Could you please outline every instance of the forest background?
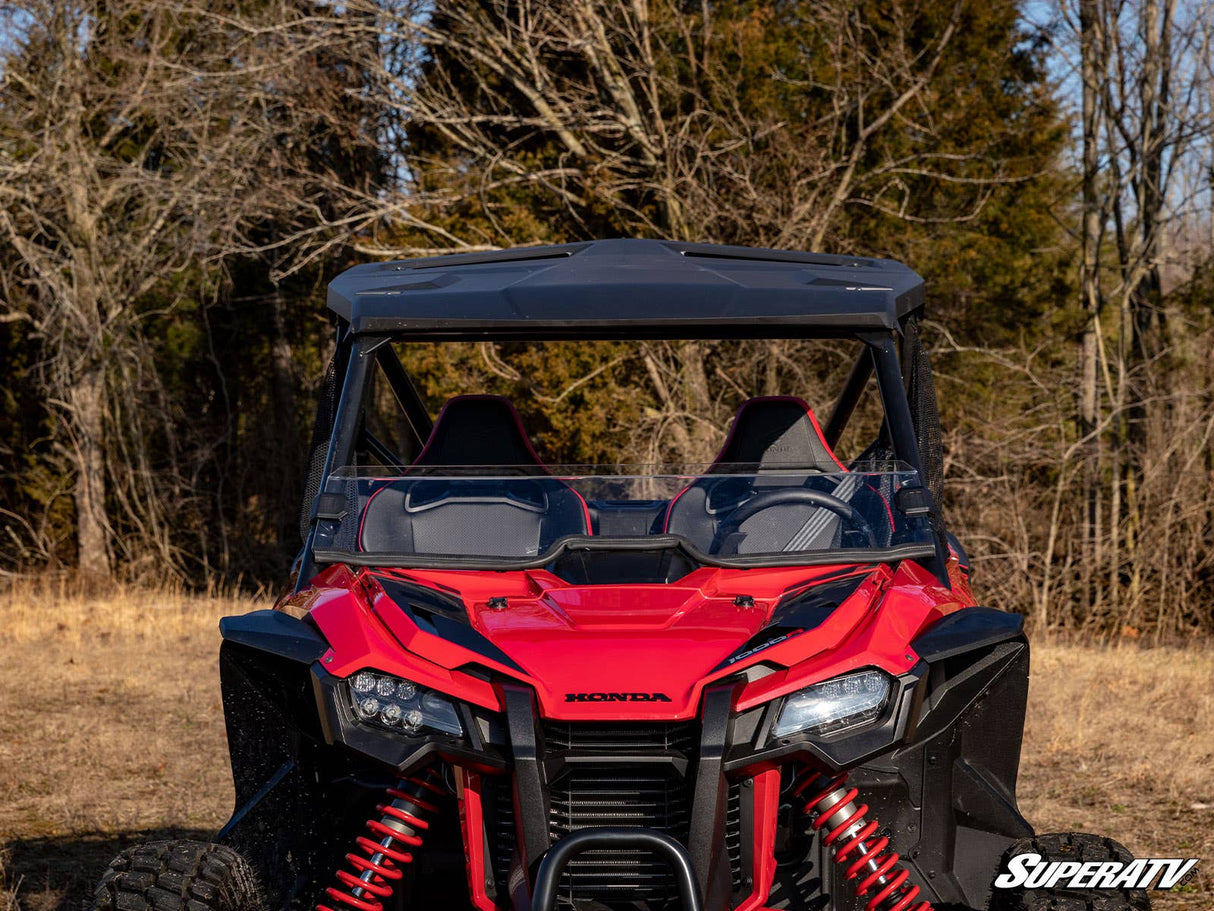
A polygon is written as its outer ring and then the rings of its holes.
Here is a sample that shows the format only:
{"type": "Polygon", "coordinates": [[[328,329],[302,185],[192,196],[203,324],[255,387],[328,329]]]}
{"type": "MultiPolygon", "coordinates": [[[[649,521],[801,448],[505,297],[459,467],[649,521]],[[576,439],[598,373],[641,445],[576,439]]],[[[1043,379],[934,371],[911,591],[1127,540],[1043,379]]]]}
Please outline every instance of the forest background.
{"type": "MultiPolygon", "coordinates": [[[[0,574],[17,580],[54,575],[81,581],[276,588],[300,547],[299,518],[313,408],[333,343],[323,286],[346,266],[373,260],[622,235],[897,257],[926,277],[930,312],[923,331],[937,370],[946,456],[945,519],[968,548],[984,600],[1028,615],[1037,628],[1167,642],[1214,633],[1214,10],[1203,0],[1012,2],[680,0],[247,0],[26,0],[0,4],[0,574]]],[[[529,344],[416,347],[408,357],[432,408],[455,391],[499,391],[518,403],[544,457],[559,463],[708,460],[740,399],[759,393],[795,393],[826,410],[846,368],[828,346],[786,341],[564,346],[557,357],[529,344]]]]}

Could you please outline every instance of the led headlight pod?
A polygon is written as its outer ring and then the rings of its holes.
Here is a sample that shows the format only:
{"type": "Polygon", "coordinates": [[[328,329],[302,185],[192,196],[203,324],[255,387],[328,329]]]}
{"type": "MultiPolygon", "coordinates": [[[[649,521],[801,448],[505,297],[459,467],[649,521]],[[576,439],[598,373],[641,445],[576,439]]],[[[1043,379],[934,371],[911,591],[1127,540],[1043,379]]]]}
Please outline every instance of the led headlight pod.
{"type": "Polygon", "coordinates": [[[463,730],[457,711],[452,702],[445,697],[405,679],[381,673],[363,670],[346,680],[354,712],[360,722],[412,735],[428,729],[460,736],[463,730]]]}
{"type": "Polygon", "coordinates": [[[814,685],[786,697],[773,731],[776,738],[798,733],[831,733],[869,723],[879,717],[889,698],[891,687],[890,677],[882,671],[871,669],[840,676],[814,685]]]}

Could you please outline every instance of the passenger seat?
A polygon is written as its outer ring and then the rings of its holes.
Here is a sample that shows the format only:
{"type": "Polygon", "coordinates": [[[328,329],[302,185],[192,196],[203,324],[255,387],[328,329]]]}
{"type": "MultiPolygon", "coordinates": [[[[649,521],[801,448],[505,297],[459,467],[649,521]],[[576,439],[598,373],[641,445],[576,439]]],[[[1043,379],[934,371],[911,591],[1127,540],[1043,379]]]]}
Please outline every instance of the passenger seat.
{"type": "Polygon", "coordinates": [[[515,408],[505,397],[487,395],[467,395],[452,398],[445,404],[421,453],[409,467],[404,478],[385,480],[367,499],[360,522],[357,545],[361,551],[451,556],[526,557],[541,554],[563,536],[591,534],[589,510],[583,498],[565,483],[552,477],[534,450],[515,408]],[[530,480],[493,480],[494,476],[527,476],[530,480]],[[483,473],[469,470],[475,466],[485,466],[483,473]]]}

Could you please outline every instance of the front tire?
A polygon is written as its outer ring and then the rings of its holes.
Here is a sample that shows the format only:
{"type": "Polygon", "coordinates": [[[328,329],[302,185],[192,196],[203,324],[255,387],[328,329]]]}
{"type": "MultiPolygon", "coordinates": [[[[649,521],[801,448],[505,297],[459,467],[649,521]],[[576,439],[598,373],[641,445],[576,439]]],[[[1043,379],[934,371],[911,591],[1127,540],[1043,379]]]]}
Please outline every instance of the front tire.
{"type": "MultiPolygon", "coordinates": [[[[1150,911],[1150,900],[1145,890],[1111,889],[1016,889],[1004,890],[995,888],[989,911],[1150,911]]],[[[1045,862],[1064,861],[1116,861],[1128,863],[1134,859],[1131,852],[1118,842],[1111,839],[1083,833],[1064,833],[1039,835],[1017,841],[1004,855],[1000,870],[1006,870],[1008,861],[1014,856],[1030,853],[1039,854],[1045,862]]]]}
{"type": "Polygon", "coordinates": [[[239,854],[225,846],[195,841],[177,840],[148,842],[125,850],[113,860],[96,889],[92,911],[264,911],[255,876],[250,866],[239,854]]]}

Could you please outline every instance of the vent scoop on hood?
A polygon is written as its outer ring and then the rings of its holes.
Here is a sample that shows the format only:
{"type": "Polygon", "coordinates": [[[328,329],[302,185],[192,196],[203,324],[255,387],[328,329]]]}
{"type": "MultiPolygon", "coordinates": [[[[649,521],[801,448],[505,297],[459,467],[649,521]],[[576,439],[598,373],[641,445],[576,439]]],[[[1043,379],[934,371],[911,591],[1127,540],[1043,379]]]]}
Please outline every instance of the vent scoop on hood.
{"type": "Polygon", "coordinates": [[[799,634],[818,627],[869,577],[866,571],[856,573],[844,579],[815,586],[797,593],[776,608],[768,624],[753,636],[719,666],[724,667],[793,635],[799,634]]]}

